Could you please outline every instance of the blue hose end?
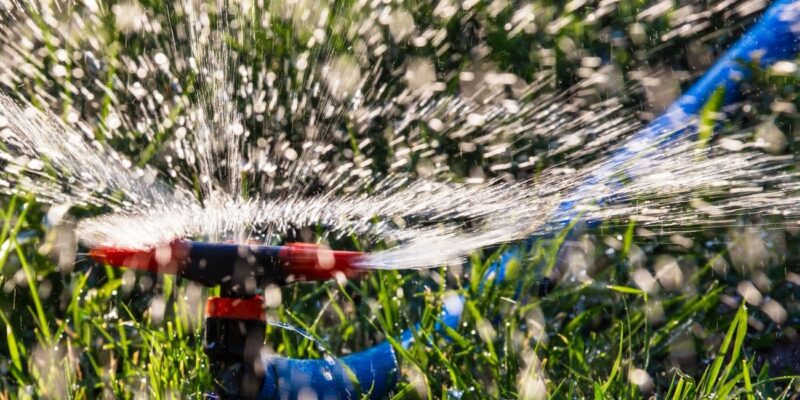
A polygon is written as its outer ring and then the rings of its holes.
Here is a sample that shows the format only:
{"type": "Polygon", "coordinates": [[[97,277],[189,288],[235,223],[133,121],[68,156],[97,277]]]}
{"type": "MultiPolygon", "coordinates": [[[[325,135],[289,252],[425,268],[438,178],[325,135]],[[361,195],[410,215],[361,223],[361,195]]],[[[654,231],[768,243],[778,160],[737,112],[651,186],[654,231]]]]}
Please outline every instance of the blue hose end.
{"type": "Polygon", "coordinates": [[[258,400],[311,398],[326,399],[359,399],[364,397],[375,400],[386,398],[397,381],[398,368],[394,350],[389,342],[385,341],[367,350],[334,360],[318,359],[295,359],[277,356],[269,357],[265,362],[265,376],[258,400]]]}

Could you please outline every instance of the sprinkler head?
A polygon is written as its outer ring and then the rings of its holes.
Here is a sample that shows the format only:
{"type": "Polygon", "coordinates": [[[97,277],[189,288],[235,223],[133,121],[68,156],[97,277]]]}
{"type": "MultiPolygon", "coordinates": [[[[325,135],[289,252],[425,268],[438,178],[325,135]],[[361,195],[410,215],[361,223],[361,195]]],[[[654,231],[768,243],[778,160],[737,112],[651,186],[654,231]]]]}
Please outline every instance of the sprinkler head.
{"type": "Polygon", "coordinates": [[[224,297],[247,297],[256,294],[257,289],[269,284],[282,285],[297,281],[316,280],[327,280],[341,274],[349,278],[357,276],[361,271],[356,264],[362,252],[332,250],[310,243],[293,243],[281,246],[270,246],[226,243],[213,243],[178,240],[167,245],[143,250],[112,247],[94,247],[88,254],[96,261],[118,267],[125,267],[157,273],[174,274],[210,287],[220,285],[224,297]]]}

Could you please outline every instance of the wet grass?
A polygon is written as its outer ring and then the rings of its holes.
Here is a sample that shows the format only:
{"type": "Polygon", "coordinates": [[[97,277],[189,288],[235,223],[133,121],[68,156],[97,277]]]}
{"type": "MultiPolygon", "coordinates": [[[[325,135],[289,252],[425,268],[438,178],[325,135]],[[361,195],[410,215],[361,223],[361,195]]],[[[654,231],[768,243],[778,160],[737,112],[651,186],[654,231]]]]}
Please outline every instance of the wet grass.
{"type": "MultiPolygon", "coordinates": [[[[760,355],[764,339],[775,326],[758,333],[752,320],[761,318],[757,308],[722,301],[728,291],[724,280],[715,276],[709,259],[683,282],[682,290],[645,292],[631,283],[626,273],[631,259],[625,247],[648,248],[628,230],[617,253],[604,250],[596,260],[596,280],[560,284],[546,291],[536,272],[562,268],[552,251],[570,245],[563,235],[539,241],[521,262],[512,262],[502,283],[482,277],[500,253],[476,255],[461,272],[457,268],[406,272],[376,271],[357,281],[296,284],[282,288],[281,301],[267,313],[317,336],[337,355],[360,350],[382,339],[396,337],[400,331],[418,322],[417,342],[406,351],[398,347],[402,377],[393,398],[647,398],[790,398],[798,388],[796,378],[771,369],[760,355]],[[456,293],[465,297],[464,314],[459,328],[442,333],[435,328],[444,299],[456,293]]],[[[213,388],[202,347],[201,319],[204,298],[214,292],[175,278],[123,271],[83,261],[65,270],[40,253],[51,243],[41,228],[42,209],[30,200],[14,198],[7,205],[0,239],[3,265],[0,311],[5,334],[0,344],[0,395],[5,398],[154,398],[199,397],[213,388]]],[[[316,344],[286,330],[271,328],[267,344],[276,352],[293,357],[322,357],[316,344]]]]}

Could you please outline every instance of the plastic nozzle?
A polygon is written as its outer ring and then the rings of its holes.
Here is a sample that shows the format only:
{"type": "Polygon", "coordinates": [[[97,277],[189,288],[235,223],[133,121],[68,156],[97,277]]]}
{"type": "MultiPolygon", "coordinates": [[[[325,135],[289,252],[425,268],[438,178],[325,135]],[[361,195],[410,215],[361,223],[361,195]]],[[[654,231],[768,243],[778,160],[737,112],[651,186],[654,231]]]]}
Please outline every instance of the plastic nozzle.
{"type": "Polygon", "coordinates": [[[361,272],[356,263],[363,253],[351,251],[332,250],[315,244],[303,243],[291,243],[284,246],[280,246],[279,257],[284,264],[284,270],[293,275],[295,279],[314,280],[325,280],[335,277],[337,273],[342,273],[349,278],[357,275],[361,272]]]}

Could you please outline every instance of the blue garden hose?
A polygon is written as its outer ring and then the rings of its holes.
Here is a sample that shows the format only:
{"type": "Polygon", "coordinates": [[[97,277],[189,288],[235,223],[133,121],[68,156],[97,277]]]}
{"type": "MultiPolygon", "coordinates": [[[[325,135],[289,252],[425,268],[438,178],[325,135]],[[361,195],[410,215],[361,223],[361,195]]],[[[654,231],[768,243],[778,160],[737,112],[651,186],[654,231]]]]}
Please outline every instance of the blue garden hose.
{"type": "MultiPolygon", "coordinates": [[[[623,165],[639,155],[639,150],[647,147],[664,148],[677,139],[695,133],[693,120],[715,91],[719,89],[724,90],[726,104],[735,101],[739,96],[738,83],[749,78],[751,73],[748,64],[757,61],[761,67],[769,66],[775,62],[793,57],[800,52],[800,2],[789,0],[778,0],[763,15],[760,21],[756,24],[735,44],[699,79],[675,101],[658,117],[630,138],[626,145],[615,152],[591,175],[584,184],[575,189],[573,198],[580,199],[583,192],[597,183],[600,178],[612,171],[617,171],[623,165]]],[[[574,200],[561,203],[551,220],[566,224],[576,216],[574,200]]]]}
{"type": "MultiPolygon", "coordinates": [[[[398,378],[399,368],[395,350],[389,341],[384,341],[368,349],[340,358],[332,362],[324,359],[296,359],[278,356],[271,356],[267,359],[264,382],[258,400],[275,399],[298,399],[309,393],[315,395],[319,399],[358,399],[365,395],[371,399],[384,399],[394,387],[398,378]]],[[[463,297],[453,295],[442,310],[440,321],[454,330],[458,325],[463,307],[463,297]]],[[[410,347],[414,340],[413,330],[407,329],[399,336],[399,344],[405,348],[410,347]]]]}
{"type": "MultiPolygon", "coordinates": [[[[775,2],[766,10],[761,19],[698,80],[659,117],[631,137],[629,144],[616,151],[599,170],[573,192],[575,198],[581,198],[581,194],[609,172],[618,169],[638,155],[639,144],[662,148],[680,137],[694,134],[693,121],[699,111],[719,87],[724,89],[726,102],[734,101],[738,96],[737,84],[751,74],[746,63],[756,62],[762,67],[770,65],[777,61],[792,58],[800,52],[800,1],[780,0],[775,2]]],[[[389,342],[385,341],[369,349],[341,358],[332,363],[320,359],[302,360],[283,357],[269,357],[266,362],[266,375],[259,399],[295,399],[304,394],[312,394],[321,399],[326,398],[351,399],[366,395],[372,399],[386,398],[397,382],[399,369],[394,349],[389,342]]],[[[502,256],[500,260],[490,267],[488,274],[493,274],[496,281],[503,281],[506,265],[521,253],[518,248],[502,256]]],[[[565,225],[577,215],[574,202],[563,202],[550,220],[565,225]]],[[[440,318],[448,327],[455,328],[459,321],[462,307],[445,307],[440,318]]],[[[408,330],[401,335],[400,342],[403,347],[409,347],[413,339],[412,331],[408,330]]],[[[537,238],[532,238],[527,245],[530,246],[537,238]]]]}
{"type": "Polygon", "coordinates": [[[319,399],[333,398],[338,399],[360,399],[362,393],[368,393],[370,398],[375,399],[385,398],[396,383],[398,372],[397,358],[391,344],[386,341],[364,351],[340,358],[332,362],[322,359],[296,359],[284,357],[274,357],[269,359],[263,385],[258,399],[284,399],[309,398],[302,394],[313,393],[319,399]]]}

